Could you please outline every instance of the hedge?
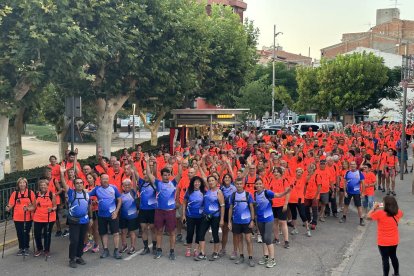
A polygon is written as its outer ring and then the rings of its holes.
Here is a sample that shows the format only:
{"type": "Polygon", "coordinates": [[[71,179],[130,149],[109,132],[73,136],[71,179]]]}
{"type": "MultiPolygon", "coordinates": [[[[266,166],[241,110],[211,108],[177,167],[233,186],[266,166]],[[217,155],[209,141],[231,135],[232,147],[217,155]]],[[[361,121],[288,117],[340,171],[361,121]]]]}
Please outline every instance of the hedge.
{"type": "MultiPolygon", "coordinates": [[[[4,180],[0,181],[0,186],[4,186],[5,184],[9,184],[15,185],[18,178],[23,176],[29,179],[36,179],[42,176],[44,172],[46,166],[42,166],[26,170],[6,174],[4,180]]],[[[89,164],[95,166],[97,163],[96,154],[85,159],[78,160],[81,165],[89,164]]],[[[142,151],[146,152],[155,150],[160,147],[155,147],[150,145],[150,141],[145,141],[147,142],[142,143],[142,151]]],[[[158,138],[158,145],[164,144],[165,145],[169,145],[169,135],[165,135],[158,138]]],[[[111,153],[118,158],[119,158],[123,151],[123,149],[111,153]]],[[[130,153],[134,150],[132,148],[127,148],[130,153]]]]}

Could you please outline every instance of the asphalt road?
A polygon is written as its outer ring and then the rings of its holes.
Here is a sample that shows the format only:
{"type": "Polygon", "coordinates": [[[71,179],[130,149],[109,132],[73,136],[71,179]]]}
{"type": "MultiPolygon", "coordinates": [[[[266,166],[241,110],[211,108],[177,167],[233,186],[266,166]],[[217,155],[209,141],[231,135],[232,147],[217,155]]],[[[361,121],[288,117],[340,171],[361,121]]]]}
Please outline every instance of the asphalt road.
{"type": "MultiPolygon", "coordinates": [[[[125,254],[123,260],[116,260],[112,258],[101,260],[99,254],[87,253],[83,256],[87,264],[74,269],[68,267],[68,238],[52,238],[51,256],[47,262],[42,258],[26,257],[25,261],[20,257],[15,256],[16,248],[12,248],[6,251],[5,258],[0,261],[1,275],[70,275],[74,273],[81,273],[85,275],[116,275],[120,273],[128,275],[135,275],[139,273],[151,273],[151,275],[247,275],[252,273],[270,275],[329,275],[347,259],[346,253],[349,246],[357,236],[361,236],[366,229],[358,225],[359,221],[356,215],[353,211],[349,216],[346,224],[339,224],[337,219],[330,217],[324,223],[320,223],[316,231],[312,231],[313,237],[306,237],[304,228],[300,227],[300,234],[290,237],[291,249],[285,249],[280,245],[276,246],[276,256],[277,266],[269,269],[258,265],[251,269],[247,264],[237,265],[226,256],[214,262],[207,261],[196,262],[191,258],[185,258],[185,246],[178,244],[176,250],[177,257],[176,261],[170,261],[167,256],[168,248],[164,246],[164,256],[158,260],[154,260],[150,255],[144,256],[136,255],[130,258],[125,254]]],[[[254,257],[257,262],[262,255],[262,245],[255,242],[254,247],[254,257]]],[[[207,244],[207,254],[211,254],[212,244],[207,244]]],[[[227,245],[227,253],[231,254],[232,244],[227,245]]],[[[139,250],[143,247],[139,240],[139,250]]],[[[164,245],[167,245],[167,236],[164,245]]]]}

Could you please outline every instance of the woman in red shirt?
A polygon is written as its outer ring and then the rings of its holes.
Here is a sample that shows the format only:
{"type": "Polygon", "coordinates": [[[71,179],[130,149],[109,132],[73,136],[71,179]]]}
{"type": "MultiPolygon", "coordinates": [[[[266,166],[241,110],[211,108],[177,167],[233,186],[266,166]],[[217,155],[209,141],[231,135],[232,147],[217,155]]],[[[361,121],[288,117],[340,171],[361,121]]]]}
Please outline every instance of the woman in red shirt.
{"type": "Polygon", "coordinates": [[[17,256],[21,256],[23,255],[28,256],[30,240],[30,232],[32,225],[32,216],[29,210],[29,206],[31,206],[35,199],[35,195],[34,192],[28,189],[28,184],[27,179],[22,177],[17,180],[16,190],[11,194],[8,204],[6,207],[6,212],[10,212],[14,208],[13,219],[15,226],[18,239],[19,247],[18,251],[17,256]]]}
{"type": "Polygon", "coordinates": [[[56,211],[57,207],[56,202],[56,197],[54,193],[48,190],[48,181],[44,179],[39,181],[39,192],[37,192],[36,198],[33,206],[29,206],[29,210],[34,211],[33,222],[34,220],[34,233],[37,251],[36,249],[34,256],[37,257],[44,253],[45,257],[49,257],[50,246],[51,242],[51,232],[54,224],[56,220],[56,211]],[[42,237],[44,238],[44,242],[42,244],[42,237]]]}
{"type": "Polygon", "coordinates": [[[290,185],[292,189],[290,194],[288,206],[291,212],[292,216],[292,221],[293,229],[291,232],[292,235],[295,235],[299,233],[296,226],[297,215],[298,213],[303,223],[305,224],[307,232],[307,236],[310,237],[311,235],[308,223],[305,212],[304,201],[304,188],[306,179],[303,174],[304,172],[302,168],[298,167],[296,170],[296,176],[290,179],[290,185]]]}
{"type": "Polygon", "coordinates": [[[383,209],[381,208],[379,203],[375,203],[373,208],[367,215],[368,219],[377,221],[378,225],[377,229],[377,242],[378,246],[382,259],[383,271],[383,275],[388,275],[390,268],[389,263],[389,259],[391,259],[391,262],[394,269],[394,275],[399,275],[399,264],[396,252],[399,241],[398,221],[403,217],[403,212],[399,210],[397,202],[395,198],[391,196],[385,196],[383,199],[383,209]]]}

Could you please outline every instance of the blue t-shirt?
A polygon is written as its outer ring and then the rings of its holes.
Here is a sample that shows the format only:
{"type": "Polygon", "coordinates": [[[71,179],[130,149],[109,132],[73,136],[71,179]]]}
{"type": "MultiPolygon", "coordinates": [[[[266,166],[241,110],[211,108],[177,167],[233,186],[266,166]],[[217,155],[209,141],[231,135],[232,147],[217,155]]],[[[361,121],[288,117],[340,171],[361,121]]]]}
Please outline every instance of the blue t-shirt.
{"type": "Polygon", "coordinates": [[[345,180],[347,183],[347,188],[346,192],[349,194],[360,194],[360,182],[365,178],[363,174],[358,170],[357,170],[354,172],[349,170],[345,175],[345,180]]]}
{"type": "Polygon", "coordinates": [[[240,193],[236,191],[231,197],[230,204],[234,206],[233,207],[232,222],[236,224],[246,224],[250,223],[252,219],[249,204],[253,203],[253,199],[249,193],[244,191],[240,192],[240,193]]]}
{"type": "Polygon", "coordinates": [[[69,214],[73,217],[78,218],[80,218],[79,224],[85,224],[89,223],[88,207],[89,207],[90,202],[89,198],[89,194],[85,191],[85,196],[83,192],[75,192],[75,190],[71,189],[69,189],[67,193],[68,197],[69,210],[69,214]]]}
{"type": "Polygon", "coordinates": [[[111,215],[116,209],[116,199],[120,197],[121,196],[118,190],[115,186],[110,184],[109,186],[105,188],[102,186],[96,186],[90,193],[89,191],[89,196],[96,196],[98,200],[98,216],[101,217],[111,217],[111,215]]]}
{"type": "Polygon", "coordinates": [[[188,190],[183,198],[187,201],[186,216],[190,218],[201,218],[203,213],[203,203],[204,197],[203,193],[199,190],[198,191],[194,191],[190,194],[189,195],[188,190]]]}
{"type": "Polygon", "coordinates": [[[140,207],[139,205],[140,210],[152,210],[156,209],[157,205],[156,192],[155,187],[149,183],[145,182],[143,179],[139,179],[138,186],[139,184],[140,198],[140,207]]]}
{"type": "Polygon", "coordinates": [[[220,186],[220,188],[223,194],[225,202],[225,208],[228,209],[230,208],[230,199],[232,194],[237,190],[233,183],[232,183],[228,186],[230,187],[226,187],[225,185],[220,186]]]}
{"type": "Polygon", "coordinates": [[[174,210],[175,208],[175,203],[176,187],[177,183],[175,179],[172,180],[167,183],[165,183],[160,180],[155,180],[155,184],[157,191],[157,209],[164,210],[174,210]]]}
{"type": "Polygon", "coordinates": [[[269,222],[274,221],[274,218],[272,210],[272,201],[271,201],[274,197],[274,193],[269,190],[265,190],[260,193],[256,193],[256,209],[257,221],[260,222],[269,222]]]}
{"type": "Polygon", "coordinates": [[[204,196],[203,209],[204,214],[208,215],[213,214],[214,217],[219,217],[220,215],[220,205],[218,199],[218,193],[219,189],[218,189],[215,191],[208,190],[205,194],[204,196]]]}
{"type": "Polygon", "coordinates": [[[125,192],[121,194],[122,203],[120,211],[120,216],[121,218],[129,220],[134,219],[138,217],[138,213],[135,199],[137,198],[135,191],[131,190],[130,192],[126,193],[125,192]]]}

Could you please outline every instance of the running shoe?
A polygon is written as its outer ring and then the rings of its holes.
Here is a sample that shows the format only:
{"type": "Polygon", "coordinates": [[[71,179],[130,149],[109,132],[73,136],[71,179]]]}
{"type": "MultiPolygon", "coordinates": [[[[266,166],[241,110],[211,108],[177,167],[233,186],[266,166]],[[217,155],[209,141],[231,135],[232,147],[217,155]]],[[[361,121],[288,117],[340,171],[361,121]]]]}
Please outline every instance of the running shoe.
{"type": "Polygon", "coordinates": [[[325,218],[324,217],[320,217],[319,220],[319,221],[324,222],[325,222],[325,218]]]}
{"type": "Polygon", "coordinates": [[[144,255],[152,253],[151,252],[149,248],[150,247],[145,247],[140,254],[140,255],[144,255]]]}
{"type": "Polygon", "coordinates": [[[390,195],[392,193],[388,190],[386,194],[386,195],[390,195]]]}
{"type": "Polygon", "coordinates": [[[269,259],[266,265],[266,268],[274,268],[272,267],[276,266],[276,261],[273,259],[269,259]]]}
{"type": "Polygon", "coordinates": [[[215,252],[209,257],[209,261],[214,261],[218,259],[219,257],[218,253],[216,252],[215,252]]]}
{"type": "Polygon", "coordinates": [[[273,243],[277,245],[281,244],[280,243],[279,239],[274,239],[273,243]]]}
{"type": "Polygon", "coordinates": [[[237,258],[237,252],[234,252],[234,250],[230,256],[230,260],[236,260],[237,258]]]}
{"type": "Polygon", "coordinates": [[[73,259],[69,261],[69,266],[72,268],[77,268],[77,264],[75,260],[74,261],[73,259]]]}
{"type": "Polygon", "coordinates": [[[121,253],[121,254],[126,252],[128,248],[127,244],[123,245],[121,249],[120,248],[119,253],[121,253]]]}
{"type": "Polygon", "coordinates": [[[196,249],[194,249],[193,254],[194,257],[197,257],[199,254],[198,250],[196,249]]]}
{"type": "Polygon", "coordinates": [[[43,251],[42,253],[42,250],[37,250],[39,251],[35,251],[34,256],[34,257],[38,257],[42,255],[43,251]]]}
{"type": "Polygon", "coordinates": [[[182,242],[183,238],[182,234],[178,234],[176,237],[176,242],[182,242]]]}
{"type": "Polygon", "coordinates": [[[365,222],[364,219],[360,219],[360,226],[365,226],[365,222]]]}
{"type": "Polygon", "coordinates": [[[306,232],[307,237],[311,237],[312,235],[311,236],[311,231],[309,230],[307,230],[307,234],[306,232]]]}
{"type": "Polygon", "coordinates": [[[235,264],[240,264],[244,263],[244,257],[239,257],[235,262],[235,264]]]}
{"type": "Polygon", "coordinates": [[[44,254],[45,258],[50,258],[50,256],[49,251],[44,251],[44,254]]]}
{"type": "Polygon", "coordinates": [[[69,236],[69,231],[66,229],[65,229],[62,234],[63,237],[65,237],[69,236]]]}
{"type": "Polygon", "coordinates": [[[79,257],[78,259],[77,257],[76,264],[85,265],[86,263],[82,257],[79,257]]]}
{"type": "Polygon", "coordinates": [[[94,244],[93,248],[92,249],[92,253],[98,253],[99,251],[99,245],[98,244],[94,244]]]}
{"type": "Polygon", "coordinates": [[[262,237],[259,233],[257,236],[257,243],[263,243],[262,237]]]}
{"type": "Polygon", "coordinates": [[[23,249],[19,249],[19,250],[16,255],[17,256],[23,256],[23,254],[25,250],[23,249]]]}
{"type": "Polygon", "coordinates": [[[88,242],[87,245],[86,243],[83,249],[84,254],[85,253],[89,251],[91,249],[92,249],[93,246],[92,243],[88,242]]]}
{"type": "Polygon", "coordinates": [[[158,259],[161,258],[162,254],[162,251],[156,250],[156,252],[154,256],[154,259],[158,259]]]}
{"type": "Polygon", "coordinates": [[[169,255],[169,259],[172,260],[176,260],[176,257],[174,252],[170,252],[169,255]]]}
{"type": "Polygon", "coordinates": [[[248,266],[249,265],[251,267],[255,267],[255,263],[253,259],[254,258],[249,258],[248,266]]]}
{"type": "Polygon", "coordinates": [[[187,257],[191,257],[191,248],[187,248],[186,251],[185,256],[187,257]]]}
{"type": "Polygon", "coordinates": [[[61,231],[57,231],[55,234],[55,237],[61,237],[62,236],[62,232],[61,231]]]}
{"type": "Polygon", "coordinates": [[[316,224],[311,224],[311,230],[316,230],[316,224]]]}
{"type": "Polygon", "coordinates": [[[396,195],[395,191],[393,191],[391,192],[393,196],[397,196],[396,195]]]}
{"type": "Polygon", "coordinates": [[[116,259],[122,259],[122,255],[119,251],[114,249],[113,257],[116,259]]]}
{"type": "Polygon", "coordinates": [[[339,223],[345,223],[346,221],[346,217],[342,217],[339,221],[339,223]]]}
{"type": "Polygon", "coordinates": [[[266,265],[269,259],[268,257],[263,256],[258,262],[259,265],[266,265]]]}
{"type": "Polygon", "coordinates": [[[289,241],[285,241],[284,247],[285,249],[289,249],[290,248],[289,241]]]}
{"type": "Polygon", "coordinates": [[[204,256],[200,251],[200,254],[196,257],[193,259],[196,261],[202,261],[207,259],[205,254],[204,256]]]}
{"type": "Polygon", "coordinates": [[[100,257],[101,258],[106,258],[110,256],[109,249],[105,248],[104,249],[100,257]]]}
{"type": "Polygon", "coordinates": [[[23,250],[23,255],[25,256],[29,256],[29,254],[30,250],[28,248],[23,250]]]}
{"type": "Polygon", "coordinates": [[[218,254],[219,254],[219,257],[222,257],[226,255],[226,250],[225,249],[221,249],[218,254]]]}
{"type": "Polygon", "coordinates": [[[134,254],[135,252],[136,254],[136,250],[135,247],[130,247],[130,248],[127,254],[130,255],[134,254]]]}
{"type": "Polygon", "coordinates": [[[291,235],[294,235],[299,234],[299,230],[298,232],[297,228],[293,228],[291,232],[290,231],[291,235]]]}

